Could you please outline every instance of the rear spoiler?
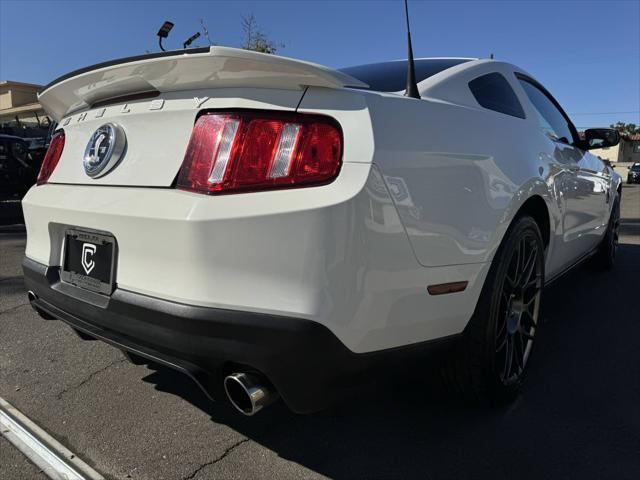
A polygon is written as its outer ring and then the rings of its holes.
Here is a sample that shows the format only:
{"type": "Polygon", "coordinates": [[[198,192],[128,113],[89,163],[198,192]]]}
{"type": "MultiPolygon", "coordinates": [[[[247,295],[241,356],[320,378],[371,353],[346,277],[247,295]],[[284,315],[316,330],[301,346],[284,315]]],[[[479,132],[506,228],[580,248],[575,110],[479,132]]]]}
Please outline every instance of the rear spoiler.
{"type": "Polygon", "coordinates": [[[251,87],[284,89],[291,88],[301,89],[307,86],[334,88],[352,87],[367,88],[366,84],[346,74],[314,63],[234,48],[213,46],[188,50],[173,51],[126,58],[98,64],[69,73],[48,84],[38,95],[38,99],[46,111],[57,121],[71,112],[90,107],[97,102],[128,95],[149,92],[165,92],[196,89],[234,87],[251,87]]]}

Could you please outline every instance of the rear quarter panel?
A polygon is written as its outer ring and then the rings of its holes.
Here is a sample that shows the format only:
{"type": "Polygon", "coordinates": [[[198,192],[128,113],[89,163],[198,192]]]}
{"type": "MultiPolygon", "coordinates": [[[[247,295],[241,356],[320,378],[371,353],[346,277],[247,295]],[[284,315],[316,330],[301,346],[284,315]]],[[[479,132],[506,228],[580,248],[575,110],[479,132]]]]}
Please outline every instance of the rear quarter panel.
{"type": "MultiPolygon", "coordinates": [[[[533,118],[522,119],[484,109],[478,105],[467,86],[468,81],[485,73],[500,71],[512,84],[515,90],[513,72],[508,65],[497,62],[472,62],[468,68],[455,67],[455,72],[448,78],[441,73],[419,85],[424,98],[417,100],[394,94],[362,92],[370,118],[375,148],[372,161],[380,168],[418,260],[423,266],[440,266],[490,262],[510,223],[522,204],[534,194],[544,199],[550,212],[552,230],[557,227],[560,214],[552,179],[547,182],[553,159],[544,153],[547,146],[533,118]]],[[[345,139],[352,133],[345,128],[345,139]]]]}

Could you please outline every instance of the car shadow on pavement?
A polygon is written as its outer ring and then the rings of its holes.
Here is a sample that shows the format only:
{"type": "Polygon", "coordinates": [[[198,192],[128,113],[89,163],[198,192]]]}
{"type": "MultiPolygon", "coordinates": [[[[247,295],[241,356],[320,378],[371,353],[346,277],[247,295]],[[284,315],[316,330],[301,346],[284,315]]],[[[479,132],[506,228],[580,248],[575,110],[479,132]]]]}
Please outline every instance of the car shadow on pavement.
{"type": "Polygon", "coordinates": [[[183,375],[161,367],[144,379],[158,389],[180,396],[208,414],[214,422],[227,425],[282,457],[332,478],[606,478],[633,478],[640,469],[640,384],[640,320],[637,303],[640,262],[640,245],[621,244],[616,267],[609,273],[594,272],[589,266],[580,267],[545,290],[543,326],[530,367],[528,382],[521,396],[511,405],[491,408],[469,407],[450,400],[422,370],[415,368],[378,385],[334,409],[308,416],[294,415],[280,402],[251,418],[243,417],[225,403],[213,404],[183,375]]]}

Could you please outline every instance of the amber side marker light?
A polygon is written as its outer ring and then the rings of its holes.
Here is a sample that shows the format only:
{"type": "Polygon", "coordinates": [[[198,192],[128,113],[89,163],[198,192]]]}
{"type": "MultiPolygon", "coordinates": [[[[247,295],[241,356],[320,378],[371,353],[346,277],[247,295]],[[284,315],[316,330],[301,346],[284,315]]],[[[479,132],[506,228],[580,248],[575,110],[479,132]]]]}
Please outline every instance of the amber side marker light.
{"type": "Polygon", "coordinates": [[[468,281],[461,281],[457,282],[453,282],[441,284],[431,285],[427,287],[427,290],[430,295],[440,295],[458,292],[464,291],[468,285],[468,281]]]}

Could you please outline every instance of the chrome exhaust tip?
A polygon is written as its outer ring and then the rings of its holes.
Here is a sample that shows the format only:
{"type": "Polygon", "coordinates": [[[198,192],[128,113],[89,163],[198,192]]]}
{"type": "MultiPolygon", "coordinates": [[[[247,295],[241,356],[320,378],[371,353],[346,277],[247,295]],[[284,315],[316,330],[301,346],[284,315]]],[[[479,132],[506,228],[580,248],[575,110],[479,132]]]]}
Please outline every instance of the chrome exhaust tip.
{"type": "Polygon", "coordinates": [[[233,373],[224,378],[224,385],[225,391],[230,402],[238,411],[247,416],[251,416],[278,399],[278,395],[272,388],[265,385],[266,382],[261,381],[258,375],[247,373],[233,373]]]}
{"type": "Polygon", "coordinates": [[[42,318],[46,320],[52,320],[56,318],[40,309],[34,304],[39,298],[36,293],[30,290],[27,293],[29,303],[35,312],[42,318]]]}

